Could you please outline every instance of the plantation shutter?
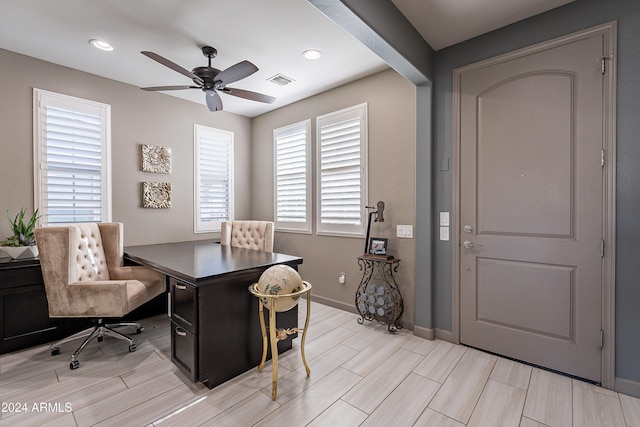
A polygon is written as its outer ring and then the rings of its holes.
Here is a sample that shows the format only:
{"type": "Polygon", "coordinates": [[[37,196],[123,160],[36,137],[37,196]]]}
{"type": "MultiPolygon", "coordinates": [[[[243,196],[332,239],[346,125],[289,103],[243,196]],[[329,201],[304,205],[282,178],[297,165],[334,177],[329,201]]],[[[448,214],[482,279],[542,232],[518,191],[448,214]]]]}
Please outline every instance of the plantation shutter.
{"type": "Polygon", "coordinates": [[[289,231],[311,233],[310,208],[310,199],[309,195],[310,185],[310,146],[309,142],[310,132],[310,120],[274,130],[275,204],[275,228],[280,231],[289,231]]]}
{"type": "Polygon", "coordinates": [[[97,222],[110,221],[109,125],[110,107],[107,105],[37,90],[34,93],[38,113],[36,117],[36,135],[35,139],[38,170],[36,184],[37,203],[42,223],[48,225],[82,222],[97,222]]]}
{"type": "Polygon", "coordinates": [[[221,222],[231,220],[233,216],[233,192],[232,179],[233,133],[203,126],[195,125],[196,167],[196,232],[219,231],[221,222]]]}
{"type": "Polygon", "coordinates": [[[318,234],[364,235],[366,195],[366,162],[367,156],[366,103],[358,106],[317,118],[318,148],[318,220],[318,234]]]}

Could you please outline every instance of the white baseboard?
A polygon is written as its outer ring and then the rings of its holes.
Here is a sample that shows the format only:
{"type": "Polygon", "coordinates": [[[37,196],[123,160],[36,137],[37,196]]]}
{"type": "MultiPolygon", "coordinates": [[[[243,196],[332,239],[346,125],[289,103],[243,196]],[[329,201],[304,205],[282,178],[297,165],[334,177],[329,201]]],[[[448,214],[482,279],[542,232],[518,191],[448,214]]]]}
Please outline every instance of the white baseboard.
{"type": "Polygon", "coordinates": [[[619,377],[615,377],[615,391],[631,396],[635,397],[640,398],[640,382],[635,381],[619,377]]]}

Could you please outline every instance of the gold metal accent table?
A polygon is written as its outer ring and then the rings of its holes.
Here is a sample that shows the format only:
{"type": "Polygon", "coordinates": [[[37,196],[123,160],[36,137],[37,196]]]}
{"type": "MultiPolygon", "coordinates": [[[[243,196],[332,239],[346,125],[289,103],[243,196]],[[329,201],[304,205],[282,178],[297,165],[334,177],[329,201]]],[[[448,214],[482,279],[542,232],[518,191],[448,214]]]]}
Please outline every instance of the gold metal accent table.
{"type": "MultiPolygon", "coordinates": [[[[308,377],[310,374],[310,369],[306,361],[304,349],[304,345],[309,324],[311,303],[310,293],[312,285],[306,281],[302,281],[303,287],[301,290],[287,294],[265,294],[259,291],[257,282],[248,287],[251,293],[262,301],[268,301],[269,317],[269,329],[270,345],[272,356],[272,400],[276,400],[278,375],[278,359],[277,342],[286,338],[290,335],[300,332],[298,327],[284,329],[276,327],[276,316],[275,301],[280,298],[294,298],[299,297],[306,292],[307,307],[305,325],[303,331],[301,343],[301,356],[308,377]]],[[[263,343],[263,350],[261,362],[258,367],[258,371],[261,372],[266,361],[268,345],[266,329],[264,318],[264,304],[259,303],[259,316],[262,333],[263,343]]]]}

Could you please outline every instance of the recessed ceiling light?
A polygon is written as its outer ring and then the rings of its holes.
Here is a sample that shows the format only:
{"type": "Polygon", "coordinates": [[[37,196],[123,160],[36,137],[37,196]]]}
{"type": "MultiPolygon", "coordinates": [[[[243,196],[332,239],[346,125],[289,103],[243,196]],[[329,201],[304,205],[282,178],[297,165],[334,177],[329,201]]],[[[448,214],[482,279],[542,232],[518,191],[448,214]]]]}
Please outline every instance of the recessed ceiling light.
{"type": "Polygon", "coordinates": [[[322,52],[318,50],[312,49],[304,51],[302,55],[307,59],[311,60],[315,60],[319,58],[322,54],[322,52]]]}
{"type": "Polygon", "coordinates": [[[112,45],[107,42],[101,40],[95,39],[91,39],[89,42],[90,45],[98,49],[105,51],[113,51],[114,49],[112,45]]]}

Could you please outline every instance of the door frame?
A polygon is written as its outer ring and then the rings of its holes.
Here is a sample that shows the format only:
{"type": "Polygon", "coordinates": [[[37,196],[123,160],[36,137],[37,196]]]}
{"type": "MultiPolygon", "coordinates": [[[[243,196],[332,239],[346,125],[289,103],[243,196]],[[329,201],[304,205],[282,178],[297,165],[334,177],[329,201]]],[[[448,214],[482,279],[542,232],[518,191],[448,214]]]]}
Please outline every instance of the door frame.
{"type": "Polygon", "coordinates": [[[601,383],[604,388],[613,389],[615,384],[615,259],[616,201],[616,100],[617,21],[614,20],[580,31],[556,38],[459,68],[453,70],[453,150],[452,217],[451,221],[452,261],[452,341],[460,344],[460,217],[460,156],[461,146],[460,133],[461,119],[460,115],[461,95],[460,89],[461,75],[467,71],[483,68],[567,44],[597,35],[603,35],[605,52],[603,60],[605,68],[603,90],[603,136],[604,142],[603,203],[603,219],[602,230],[605,247],[602,263],[602,330],[604,334],[601,367],[601,383]]]}

